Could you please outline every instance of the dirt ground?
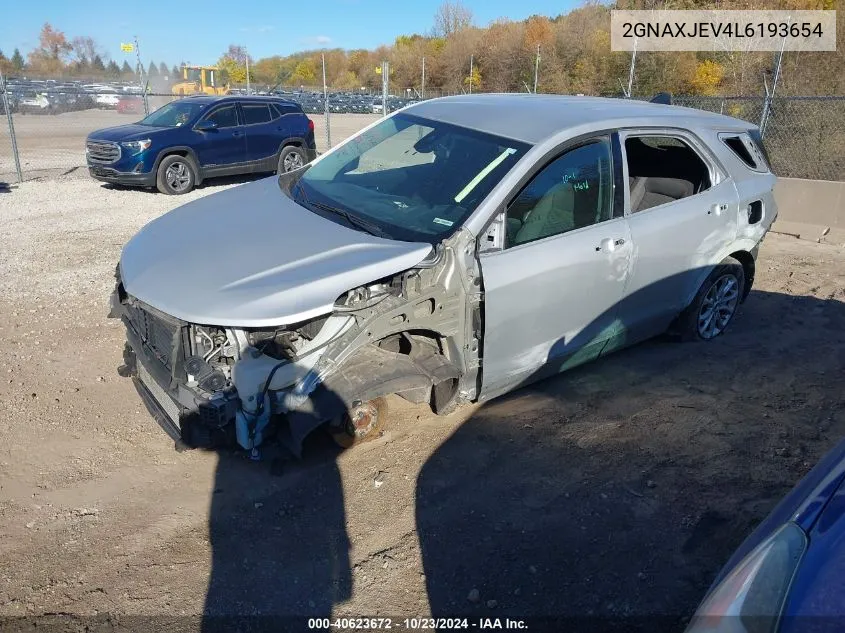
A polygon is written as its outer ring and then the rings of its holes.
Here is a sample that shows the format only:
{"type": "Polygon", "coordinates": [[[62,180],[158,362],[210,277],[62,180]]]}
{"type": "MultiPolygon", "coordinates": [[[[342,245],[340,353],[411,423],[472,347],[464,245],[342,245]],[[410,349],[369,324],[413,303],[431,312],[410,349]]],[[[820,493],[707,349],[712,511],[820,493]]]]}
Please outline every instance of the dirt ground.
{"type": "MultiPolygon", "coordinates": [[[[86,177],[85,139],[93,130],[132,123],[142,118],[144,114],[125,114],[112,110],[91,109],[54,115],[15,114],[13,118],[24,181],[58,177],[76,174],[86,177]]],[[[377,119],[378,115],[354,114],[331,114],[329,121],[332,140],[335,144],[377,119]]],[[[15,167],[5,114],[0,119],[0,181],[16,182],[15,167]]],[[[315,135],[318,151],[324,151],[327,147],[325,115],[312,114],[308,116],[315,122],[315,135]]]]}
{"type": "MultiPolygon", "coordinates": [[[[117,376],[123,342],[122,326],[105,318],[114,265],[122,245],[143,223],[183,201],[157,194],[109,189],[85,178],[28,183],[0,197],[0,408],[0,616],[76,615],[80,627],[94,619],[150,630],[153,615],[160,630],[209,630],[226,615],[415,617],[573,617],[583,624],[621,622],[625,629],[681,630],[718,569],[748,532],[825,452],[845,435],[845,249],[770,234],[760,253],[757,283],[728,333],[707,345],[654,340],[491,402],[441,418],[398,399],[390,401],[391,419],[384,437],[342,454],[320,436],[311,441],[301,462],[250,462],[235,454],[178,452],[146,413],[130,382],[117,376]]],[[[272,630],[306,630],[305,620],[281,620],[272,630]]],[[[536,619],[531,630],[563,630],[559,621],[536,619]]],[[[190,194],[197,197],[234,184],[226,181],[190,194]]]]}

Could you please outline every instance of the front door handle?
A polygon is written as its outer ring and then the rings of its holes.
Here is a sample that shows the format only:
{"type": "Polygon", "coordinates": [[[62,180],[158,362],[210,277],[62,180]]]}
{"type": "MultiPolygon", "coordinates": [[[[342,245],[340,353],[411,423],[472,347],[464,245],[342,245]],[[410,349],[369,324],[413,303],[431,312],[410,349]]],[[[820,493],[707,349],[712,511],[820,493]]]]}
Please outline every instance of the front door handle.
{"type": "Polygon", "coordinates": [[[617,247],[625,244],[625,240],[622,238],[613,239],[611,238],[604,238],[596,248],[595,247],[596,252],[613,252],[617,247]]]}
{"type": "Polygon", "coordinates": [[[241,132],[236,130],[232,132],[233,136],[237,137],[241,135],[241,132]]]}
{"type": "Polygon", "coordinates": [[[708,215],[713,214],[719,216],[728,209],[728,204],[715,204],[707,211],[708,215]]]}

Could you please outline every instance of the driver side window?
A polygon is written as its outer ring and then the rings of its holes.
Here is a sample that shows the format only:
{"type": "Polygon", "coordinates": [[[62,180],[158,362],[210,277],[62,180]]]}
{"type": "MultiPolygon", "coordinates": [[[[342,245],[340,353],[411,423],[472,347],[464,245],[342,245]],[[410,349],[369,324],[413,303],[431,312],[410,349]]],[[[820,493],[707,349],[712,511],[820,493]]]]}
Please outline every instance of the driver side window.
{"type": "Polygon", "coordinates": [[[545,166],[522,190],[508,207],[506,217],[506,248],[515,246],[599,223],[610,219],[612,214],[613,187],[611,166],[612,156],[609,137],[594,139],[566,152],[545,166]]]}
{"type": "Polygon", "coordinates": [[[238,125],[238,120],[236,106],[231,104],[216,109],[207,116],[206,119],[215,123],[216,123],[218,128],[223,128],[234,127],[238,125]]]}

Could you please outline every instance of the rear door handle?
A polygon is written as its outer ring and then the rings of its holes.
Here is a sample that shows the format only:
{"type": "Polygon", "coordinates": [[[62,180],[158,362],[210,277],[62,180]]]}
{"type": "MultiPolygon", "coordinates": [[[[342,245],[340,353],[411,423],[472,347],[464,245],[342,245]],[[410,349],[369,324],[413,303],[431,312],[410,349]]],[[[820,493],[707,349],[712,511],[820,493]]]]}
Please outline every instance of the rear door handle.
{"type": "Polygon", "coordinates": [[[707,214],[714,214],[719,216],[728,209],[728,204],[715,204],[708,210],[707,214]]]}
{"type": "Polygon", "coordinates": [[[236,137],[241,135],[241,132],[236,130],[231,134],[236,137]]]}

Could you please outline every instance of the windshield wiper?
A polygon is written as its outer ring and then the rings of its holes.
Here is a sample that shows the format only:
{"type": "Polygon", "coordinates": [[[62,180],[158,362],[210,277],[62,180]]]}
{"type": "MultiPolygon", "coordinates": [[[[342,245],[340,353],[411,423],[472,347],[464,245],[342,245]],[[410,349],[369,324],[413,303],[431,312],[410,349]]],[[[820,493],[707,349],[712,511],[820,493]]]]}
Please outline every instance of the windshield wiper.
{"type": "Polygon", "coordinates": [[[304,190],[301,186],[299,191],[302,191],[304,199],[306,203],[321,210],[338,215],[345,219],[349,224],[366,232],[372,235],[383,238],[392,239],[390,235],[374,223],[365,220],[341,208],[311,200],[305,196],[304,190]]]}

